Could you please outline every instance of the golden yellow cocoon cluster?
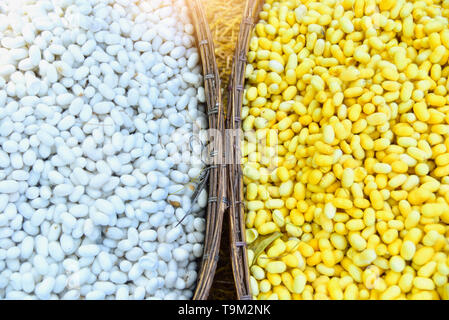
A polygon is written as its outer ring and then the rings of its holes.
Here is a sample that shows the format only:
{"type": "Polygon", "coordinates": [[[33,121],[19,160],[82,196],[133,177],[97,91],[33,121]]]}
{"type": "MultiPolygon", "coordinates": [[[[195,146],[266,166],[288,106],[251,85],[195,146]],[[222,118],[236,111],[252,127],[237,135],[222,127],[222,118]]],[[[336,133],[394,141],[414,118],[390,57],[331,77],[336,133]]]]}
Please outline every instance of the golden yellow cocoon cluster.
{"type": "Polygon", "coordinates": [[[266,0],[250,40],[243,108],[243,166],[247,241],[251,243],[275,231],[283,235],[256,257],[249,249],[252,295],[258,299],[449,299],[449,80],[449,0],[320,0],[266,0]]]}

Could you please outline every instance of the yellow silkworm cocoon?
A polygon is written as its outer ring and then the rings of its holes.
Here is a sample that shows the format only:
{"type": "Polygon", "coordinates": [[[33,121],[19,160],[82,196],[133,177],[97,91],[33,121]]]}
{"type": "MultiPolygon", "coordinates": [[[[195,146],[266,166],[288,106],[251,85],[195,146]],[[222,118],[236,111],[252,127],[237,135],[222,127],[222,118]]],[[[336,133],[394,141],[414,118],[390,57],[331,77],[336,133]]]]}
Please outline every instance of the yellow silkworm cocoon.
{"type": "Polygon", "coordinates": [[[338,198],[334,198],[332,203],[336,208],[343,209],[351,209],[353,206],[353,204],[351,200],[350,199],[338,198]]]}
{"type": "Polygon", "coordinates": [[[413,286],[418,289],[423,290],[433,290],[435,287],[435,285],[432,279],[421,277],[415,277],[413,281],[413,286]]]}
{"type": "Polygon", "coordinates": [[[361,267],[366,266],[370,264],[376,259],[377,255],[374,249],[366,249],[363,251],[355,255],[353,260],[355,265],[359,267],[361,267]]]}
{"type": "Polygon", "coordinates": [[[255,199],[257,196],[257,184],[253,183],[249,183],[251,184],[247,185],[247,197],[246,195],[247,200],[252,201],[250,200],[255,200],[255,199]]]}
{"type": "Polygon", "coordinates": [[[280,180],[284,182],[288,180],[289,178],[289,174],[288,170],[284,167],[279,167],[277,170],[277,175],[280,180]]]}
{"type": "Polygon", "coordinates": [[[262,201],[254,200],[255,201],[251,201],[247,202],[247,204],[248,210],[255,211],[260,210],[264,208],[264,203],[262,201]]]}
{"type": "Polygon", "coordinates": [[[251,166],[248,165],[244,167],[243,172],[244,176],[249,178],[250,179],[255,180],[259,180],[260,179],[260,175],[259,171],[255,168],[251,166]]]}
{"type": "Polygon", "coordinates": [[[365,239],[357,233],[354,233],[349,236],[349,242],[353,248],[354,248],[359,251],[361,251],[365,249],[367,245],[367,243],[365,239]]]}
{"type": "Polygon", "coordinates": [[[421,209],[422,215],[425,217],[434,218],[432,217],[437,217],[443,214],[444,212],[449,210],[449,206],[447,204],[443,203],[431,203],[427,204],[424,204],[421,209]]]}
{"type": "Polygon", "coordinates": [[[267,271],[268,272],[274,274],[278,274],[283,273],[286,269],[287,268],[284,262],[280,261],[271,261],[270,263],[269,261],[265,268],[267,271]]]}
{"type": "Polygon", "coordinates": [[[268,280],[264,279],[259,282],[259,289],[261,293],[268,293],[271,289],[271,284],[268,280]]]}
{"type": "Polygon", "coordinates": [[[279,227],[273,222],[267,222],[263,224],[257,229],[257,230],[260,235],[267,235],[279,230],[279,227]]]}
{"type": "Polygon", "coordinates": [[[326,155],[317,155],[315,159],[316,166],[317,165],[321,167],[327,167],[332,165],[333,163],[333,157],[326,155]]]}
{"type": "Polygon", "coordinates": [[[366,119],[369,125],[375,126],[379,126],[384,124],[386,123],[388,119],[386,114],[381,112],[377,112],[377,113],[370,114],[366,119]]]}
{"type": "Polygon", "coordinates": [[[335,137],[335,133],[333,128],[331,125],[327,125],[323,127],[323,139],[325,143],[330,144],[334,141],[335,137]]]}
{"type": "Polygon", "coordinates": [[[286,249],[286,248],[285,244],[281,241],[277,241],[272,247],[268,249],[267,254],[268,257],[271,258],[275,258],[281,255],[286,249]]]}
{"type": "Polygon", "coordinates": [[[434,261],[430,261],[419,269],[417,275],[420,277],[430,278],[436,270],[437,266],[437,263],[434,261]]]}
{"type": "Polygon", "coordinates": [[[263,280],[265,277],[265,273],[264,269],[259,266],[255,265],[253,265],[252,267],[251,265],[250,271],[253,277],[257,280],[263,280]]]}
{"type": "Polygon", "coordinates": [[[400,295],[401,291],[400,287],[396,285],[390,287],[381,294],[380,299],[383,300],[393,300],[397,298],[400,295]]]}
{"type": "Polygon", "coordinates": [[[246,242],[250,244],[250,243],[254,242],[257,238],[258,237],[258,233],[256,229],[254,229],[250,228],[252,229],[246,229],[246,242]]]}
{"type": "Polygon", "coordinates": [[[390,260],[390,267],[394,272],[398,272],[399,273],[403,271],[405,267],[406,266],[405,261],[401,256],[393,256],[390,260]]]}
{"type": "Polygon", "coordinates": [[[255,296],[259,295],[259,288],[257,280],[252,276],[250,276],[250,287],[252,295],[255,296]]]}
{"type": "Polygon", "coordinates": [[[385,163],[376,163],[375,165],[374,163],[373,170],[374,172],[380,174],[387,174],[391,172],[392,170],[391,166],[389,164],[385,163]]]}
{"type": "Polygon", "coordinates": [[[434,254],[434,249],[431,247],[421,247],[421,248],[417,250],[414,256],[412,262],[418,265],[423,265],[428,262],[430,261],[434,254]]]}
{"type": "Polygon", "coordinates": [[[333,219],[336,213],[336,207],[330,202],[328,202],[324,207],[324,212],[325,216],[329,219],[333,219]]]}
{"type": "Polygon", "coordinates": [[[265,202],[265,207],[268,209],[279,209],[283,207],[284,205],[284,201],[281,199],[270,199],[265,202]]]}
{"type": "Polygon", "coordinates": [[[303,292],[306,284],[307,280],[304,274],[300,273],[294,277],[293,286],[293,293],[300,294],[303,292]]]}
{"type": "Polygon", "coordinates": [[[400,252],[401,257],[406,260],[412,260],[413,256],[414,256],[416,251],[416,247],[414,243],[411,241],[404,241],[402,244],[400,252]]]}

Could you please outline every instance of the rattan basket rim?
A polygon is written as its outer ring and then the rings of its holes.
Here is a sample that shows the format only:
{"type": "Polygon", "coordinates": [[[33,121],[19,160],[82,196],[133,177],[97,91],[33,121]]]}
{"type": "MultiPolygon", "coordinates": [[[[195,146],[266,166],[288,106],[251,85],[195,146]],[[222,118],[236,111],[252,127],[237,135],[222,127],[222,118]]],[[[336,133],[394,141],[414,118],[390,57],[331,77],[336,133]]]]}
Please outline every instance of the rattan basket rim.
{"type": "Polygon", "coordinates": [[[241,162],[240,144],[241,114],[243,98],[245,77],[246,61],[252,30],[264,2],[263,0],[247,0],[242,19],[234,56],[229,88],[229,95],[227,120],[226,125],[226,129],[233,129],[234,135],[228,139],[227,151],[228,149],[232,156],[231,164],[228,167],[228,196],[230,205],[229,210],[230,225],[231,259],[237,296],[239,300],[252,300],[249,277],[250,278],[246,248],[244,214],[243,199],[244,201],[241,162]]]}
{"type": "MultiPolygon", "coordinates": [[[[226,184],[226,174],[225,167],[218,162],[221,157],[216,157],[217,160],[211,159],[212,161],[209,169],[208,194],[208,204],[206,214],[206,225],[203,255],[198,273],[198,279],[193,298],[193,300],[203,300],[207,299],[212,285],[218,261],[223,218],[225,208],[226,184]]],[[[224,113],[220,88],[221,84],[218,67],[216,61],[213,39],[201,0],[186,0],[190,11],[192,22],[194,26],[198,49],[202,63],[207,112],[208,116],[209,128],[224,132],[224,113]]],[[[212,150],[220,152],[222,148],[223,141],[214,140],[212,143],[212,150]]]]}

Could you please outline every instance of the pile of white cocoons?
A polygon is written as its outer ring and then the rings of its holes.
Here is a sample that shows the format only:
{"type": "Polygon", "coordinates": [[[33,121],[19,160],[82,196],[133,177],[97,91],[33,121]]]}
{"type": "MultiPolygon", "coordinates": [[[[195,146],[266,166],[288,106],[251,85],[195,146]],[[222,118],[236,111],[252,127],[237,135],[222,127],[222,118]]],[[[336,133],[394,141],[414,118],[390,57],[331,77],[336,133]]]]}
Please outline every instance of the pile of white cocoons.
{"type": "Polygon", "coordinates": [[[204,104],[205,98],[201,65],[186,0],[0,0],[0,299],[191,299],[195,290],[200,259],[203,253],[207,192],[202,189],[196,201],[192,195],[205,168],[201,155],[208,125],[204,104]]]}

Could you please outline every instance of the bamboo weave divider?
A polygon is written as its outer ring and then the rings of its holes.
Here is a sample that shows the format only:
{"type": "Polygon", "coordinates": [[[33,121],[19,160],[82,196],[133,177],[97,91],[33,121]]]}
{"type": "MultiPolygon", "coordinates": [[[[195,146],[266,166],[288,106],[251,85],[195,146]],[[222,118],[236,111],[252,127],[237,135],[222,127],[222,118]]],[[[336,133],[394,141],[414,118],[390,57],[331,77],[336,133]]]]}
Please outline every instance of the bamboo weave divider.
{"type": "Polygon", "coordinates": [[[226,140],[227,144],[226,148],[229,152],[230,161],[228,167],[229,180],[228,189],[230,224],[231,257],[237,296],[241,300],[252,300],[249,281],[250,277],[246,249],[244,212],[243,199],[244,201],[241,161],[241,112],[243,99],[245,76],[245,72],[247,61],[247,55],[252,31],[254,24],[258,21],[258,16],[263,4],[264,0],[247,0],[245,9],[240,27],[238,41],[236,46],[229,88],[229,95],[227,125],[227,129],[233,129],[232,132],[238,132],[238,135],[227,135],[226,140]]]}
{"type": "MultiPolygon", "coordinates": [[[[207,299],[213,281],[218,259],[220,244],[224,210],[225,210],[226,174],[225,167],[222,163],[223,153],[223,137],[216,138],[209,136],[210,140],[209,143],[210,157],[208,179],[208,197],[209,195],[206,217],[206,227],[203,257],[198,275],[197,285],[193,298],[195,300],[203,300],[207,299]]],[[[195,28],[198,49],[200,54],[202,63],[207,110],[209,121],[209,129],[215,129],[222,134],[224,131],[224,112],[222,102],[222,96],[220,86],[220,78],[215,56],[215,49],[211,34],[204,10],[203,6],[200,0],[186,0],[190,9],[192,21],[195,28]]]]}

